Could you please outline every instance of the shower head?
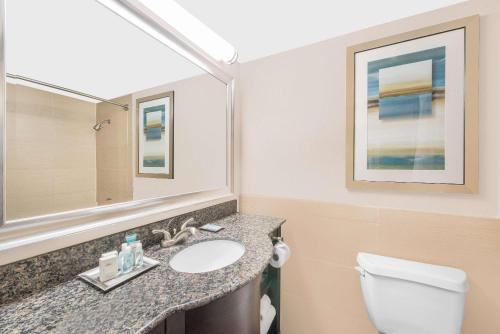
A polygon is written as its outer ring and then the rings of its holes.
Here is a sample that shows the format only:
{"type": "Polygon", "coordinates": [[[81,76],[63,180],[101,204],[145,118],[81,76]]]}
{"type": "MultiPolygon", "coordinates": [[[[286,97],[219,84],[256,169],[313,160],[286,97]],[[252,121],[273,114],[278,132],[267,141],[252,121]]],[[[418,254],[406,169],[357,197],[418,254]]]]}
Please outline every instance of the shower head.
{"type": "Polygon", "coordinates": [[[95,124],[93,127],[93,130],[98,131],[100,131],[105,123],[110,124],[111,124],[111,120],[109,119],[105,119],[107,120],[104,120],[95,124]]]}

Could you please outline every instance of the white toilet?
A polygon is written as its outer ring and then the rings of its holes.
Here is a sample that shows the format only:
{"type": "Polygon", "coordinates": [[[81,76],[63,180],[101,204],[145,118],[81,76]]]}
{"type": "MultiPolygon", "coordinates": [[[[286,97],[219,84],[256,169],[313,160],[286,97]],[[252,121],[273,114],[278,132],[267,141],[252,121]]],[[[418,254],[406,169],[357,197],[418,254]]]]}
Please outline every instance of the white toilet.
{"type": "Polygon", "coordinates": [[[379,332],[386,334],[459,334],[461,329],[464,307],[468,285],[466,274],[461,270],[453,268],[410,261],[364,253],[358,253],[357,260],[363,295],[369,317],[379,332]]]}

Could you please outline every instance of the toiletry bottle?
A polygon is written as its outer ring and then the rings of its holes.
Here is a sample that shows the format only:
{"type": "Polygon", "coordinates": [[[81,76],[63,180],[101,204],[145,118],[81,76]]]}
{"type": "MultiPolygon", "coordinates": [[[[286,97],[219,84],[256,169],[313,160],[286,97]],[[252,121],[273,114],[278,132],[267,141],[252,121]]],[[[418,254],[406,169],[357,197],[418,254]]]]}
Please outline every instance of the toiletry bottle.
{"type": "Polygon", "coordinates": [[[121,247],[121,251],[119,255],[119,261],[121,273],[127,273],[131,271],[133,269],[134,265],[134,258],[132,253],[131,248],[128,244],[124,243],[123,243],[121,247]]]}
{"type": "Polygon", "coordinates": [[[127,233],[125,236],[125,242],[130,245],[135,242],[137,241],[137,234],[135,233],[127,233]]]}
{"type": "Polygon", "coordinates": [[[134,241],[128,244],[130,246],[131,252],[133,256],[133,259],[134,267],[138,266],[136,265],[137,259],[137,253],[136,248],[137,250],[138,241],[134,241]]]}
{"type": "Polygon", "coordinates": [[[135,243],[135,266],[138,268],[143,266],[144,260],[143,254],[142,243],[139,241],[135,243]]]}
{"type": "Polygon", "coordinates": [[[135,266],[135,261],[136,263],[135,256],[135,248],[137,240],[137,233],[127,233],[124,238],[126,243],[131,247],[131,251],[133,258],[132,262],[134,263],[134,268],[135,266]]]}

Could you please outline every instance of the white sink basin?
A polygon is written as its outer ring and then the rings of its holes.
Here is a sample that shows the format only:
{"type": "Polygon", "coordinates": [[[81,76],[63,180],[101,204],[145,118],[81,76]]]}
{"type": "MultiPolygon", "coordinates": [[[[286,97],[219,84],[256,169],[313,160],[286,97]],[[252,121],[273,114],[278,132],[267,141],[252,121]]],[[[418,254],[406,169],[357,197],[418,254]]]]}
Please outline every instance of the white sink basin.
{"type": "Polygon", "coordinates": [[[245,247],[241,244],[237,242],[228,240],[211,240],[195,244],[184,249],[175,255],[170,261],[170,266],[175,270],[179,272],[192,273],[202,273],[212,271],[223,268],[237,261],[245,253],[245,247]]]}

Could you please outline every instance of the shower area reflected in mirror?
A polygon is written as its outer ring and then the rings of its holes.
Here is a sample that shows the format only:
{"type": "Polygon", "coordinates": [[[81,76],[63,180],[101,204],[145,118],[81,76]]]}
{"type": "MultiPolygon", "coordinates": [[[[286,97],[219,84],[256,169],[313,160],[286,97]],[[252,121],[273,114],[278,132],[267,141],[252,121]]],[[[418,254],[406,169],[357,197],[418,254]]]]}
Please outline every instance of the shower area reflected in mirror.
{"type": "Polygon", "coordinates": [[[6,5],[6,164],[6,220],[9,221],[111,204],[218,189],[226,187],[227,129],[227,89],[226,85],[94,0],[48,0],[37,2],[29,0],[7,0],[6,5]],[[165,103],[162,110],[151,97],[170,94],[170,115],[165,103]],[[153,173],[162,166],[175,170],[168,179],[153,173]],[[140,170],[138,166],[154,172],[149,174],[140,170]],[[140,109],[138,101],[146,101],[140,109]]]}
{"type": "MultiPolygon", "coordinates": [[[[118,106],[85,98],[75,94],[65,93],[54,89],[49,91],[40,85],[34,85],[18,79],[9,79],[7,83],[7,209],[8,219],[14,219],[40,215],[132,200],[132,151],[130,135],[130,113],[118,106]]],[[[123,100],[131,105],[131,95],[123,100]]]]}

